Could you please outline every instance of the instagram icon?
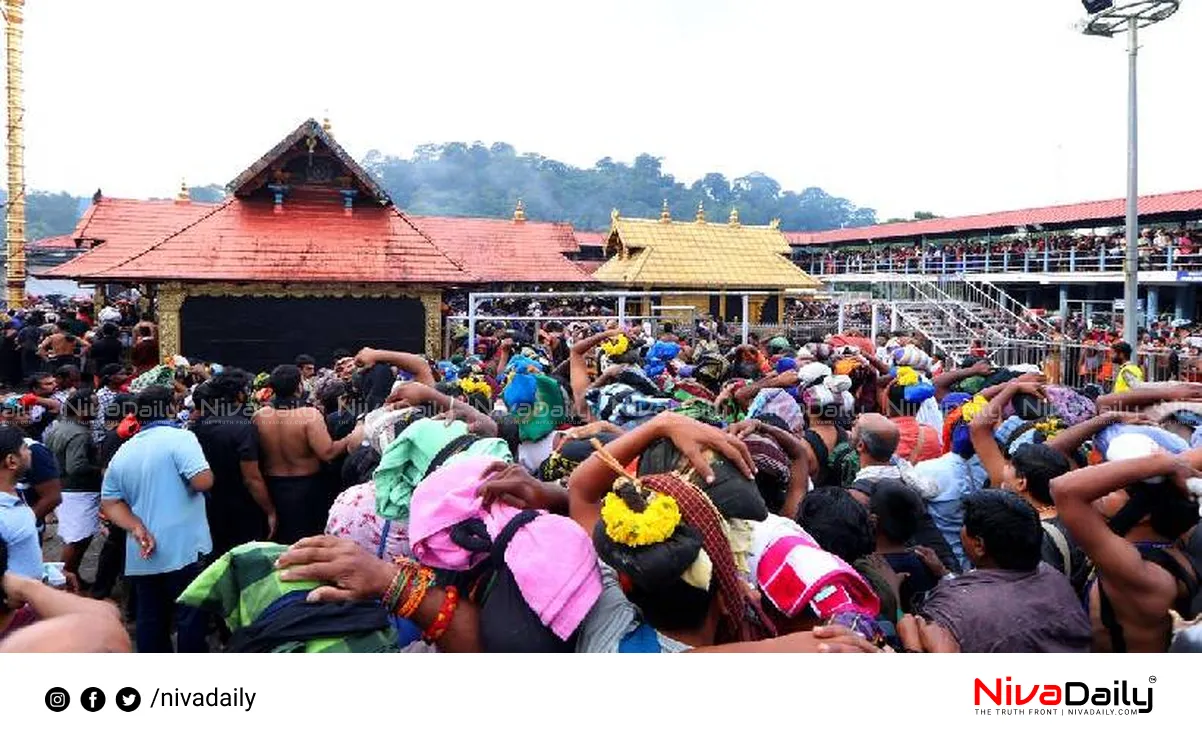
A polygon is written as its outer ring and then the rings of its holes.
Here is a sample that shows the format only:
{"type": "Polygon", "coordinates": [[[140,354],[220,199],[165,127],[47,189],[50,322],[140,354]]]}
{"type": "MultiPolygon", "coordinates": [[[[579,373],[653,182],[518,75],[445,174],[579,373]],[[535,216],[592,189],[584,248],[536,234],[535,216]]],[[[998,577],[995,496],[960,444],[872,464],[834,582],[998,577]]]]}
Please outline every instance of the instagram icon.
{"type": "Polygon", "coordinates": [[[45,702],[48,709],[55,712],[59,712],[64,710],[70,705],[70,695],[66,690],[60,687],[54,687],[47,691],[45,697],[45,702]]]}

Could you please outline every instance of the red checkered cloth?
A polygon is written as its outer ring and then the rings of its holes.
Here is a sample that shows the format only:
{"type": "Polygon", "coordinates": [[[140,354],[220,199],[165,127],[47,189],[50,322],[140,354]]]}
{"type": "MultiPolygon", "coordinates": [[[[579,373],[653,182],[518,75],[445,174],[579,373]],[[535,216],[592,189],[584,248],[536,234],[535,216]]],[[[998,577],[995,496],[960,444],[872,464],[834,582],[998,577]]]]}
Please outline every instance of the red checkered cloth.
{"type": "Polygon", "coordinates": [[[640,480],[645,487],[672,497],[676,500],[684,522],[696,529],[702,536],[703,547],[710,558],[719,587],[719,596],[725,617],[730,624],[730,636],[740,641],[753,641],[777,636],[776,629],[752,595],[748,586],[739,578],[732,549],[722,526],[722,516],[705,493],[675,473],[649,475],[640,480]]]}

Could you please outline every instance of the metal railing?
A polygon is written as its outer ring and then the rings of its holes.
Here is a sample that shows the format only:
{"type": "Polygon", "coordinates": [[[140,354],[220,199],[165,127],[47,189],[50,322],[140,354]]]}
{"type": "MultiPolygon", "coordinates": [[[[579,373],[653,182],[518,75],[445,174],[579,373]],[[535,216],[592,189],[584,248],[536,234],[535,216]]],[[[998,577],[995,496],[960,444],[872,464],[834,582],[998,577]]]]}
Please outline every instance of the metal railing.
{"type": "MultiPolygon", "coordinates": [[[[987,251],[963,255],[947,254],[900,255],[896,253],[872,253],[830,252],[823,254],[801,254],[797,260],[799,266],[815,276],[827,276],[868,273],[888,273],[908,275],[935,275],[1017,273],[1102,273],[1123,271],[1124,255],[1113,250],[1073,250],[987,251]]],[[[1139,265],[1141,271],[1202,271],[1202,252],[1183,253],[1177,249],[1141,253],[1139,265]]]]}
{"type": "MultiPolygon", "coordinates": [[[[1005,367],[1023,364],[1039,367],[1047,378],[1049,384],[1061,385],[1078,389],[1087,384],[1096,384],[1107,390],[1112,388],[1119,365],[1114,362],[1112,352],[1108,346],[1075,343],[1064,341],[1045,341],[1018,339],[998,348],[988,349],[986,358],[996,366],[1005,367]]],[[[1178,358],[1175,362],[1170,352],[1142,351],[1137,354],[1136,362],[1143,369],[1145,381],[1154,382],[1185,380],[1193,381],[1202,377],[1201,359],[1178,358]]]]}

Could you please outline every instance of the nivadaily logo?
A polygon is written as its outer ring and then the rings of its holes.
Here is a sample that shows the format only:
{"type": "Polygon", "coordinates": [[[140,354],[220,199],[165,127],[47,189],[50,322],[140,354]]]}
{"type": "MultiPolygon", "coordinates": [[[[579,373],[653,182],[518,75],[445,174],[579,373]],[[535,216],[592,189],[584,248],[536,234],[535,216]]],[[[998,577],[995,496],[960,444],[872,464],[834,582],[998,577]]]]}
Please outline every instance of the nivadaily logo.
{"type": "Polygon", "coordinates": [[[1149,686],[1139,687],[1125,681],[1114,681],[1112,687],[1094,686],[1077,680],[1056,684],[1028,684],[1014,683],[1011,677],[988,680],[974,679],[974,702],[978,714],[991,715],[995,706],[1002,715],[1025,714],[1047,715],[1051,714],[1092,716],[1111,715],[1146,714],[1153,710],[1153,686],[1156,677],[1149,677],[1149,686]]]}

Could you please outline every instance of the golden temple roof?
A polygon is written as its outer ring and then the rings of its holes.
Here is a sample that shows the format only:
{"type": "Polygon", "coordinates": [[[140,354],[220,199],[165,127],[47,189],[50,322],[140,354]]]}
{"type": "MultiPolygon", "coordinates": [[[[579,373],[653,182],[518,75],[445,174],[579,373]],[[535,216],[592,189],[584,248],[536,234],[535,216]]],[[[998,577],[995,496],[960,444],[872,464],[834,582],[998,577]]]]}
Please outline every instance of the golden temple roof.
{"type": "Polygon", "coordinates": [[[664,288],[749,289],[819,288],[821,283],[797,267],[786,256],[791,251],[782,232],[777,227],[703,222],[687,222],[621,218],[615,214],[605,250],[612,257],[593,273],[599,282],[631,286],[664,288]]]}

